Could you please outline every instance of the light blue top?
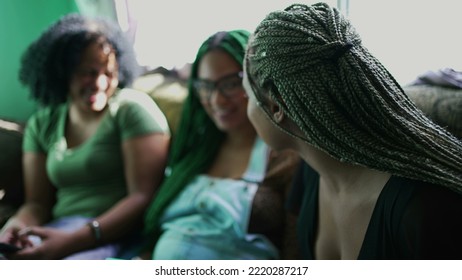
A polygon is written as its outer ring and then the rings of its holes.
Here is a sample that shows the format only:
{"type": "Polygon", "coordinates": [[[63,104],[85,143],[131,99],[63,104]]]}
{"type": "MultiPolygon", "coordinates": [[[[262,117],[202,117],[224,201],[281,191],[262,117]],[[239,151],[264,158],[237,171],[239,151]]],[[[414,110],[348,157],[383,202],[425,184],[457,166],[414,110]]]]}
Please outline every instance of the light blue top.
{"type": "Polygon", "coordinates": [[[198,175],[179,195],[168,207],[161,218],[161,225],[162,234],[157,243],[153,255],[153,259],[275,259],[279,258],[278,252],[274,245],[262,234],[249,234],[248,229],[253,199],[260,183],[264,177],[269,154],[267,145],[258,137],[253,148],[248,167],[242,179],[233,179],[215,178],[205,175],[198,175]]]}

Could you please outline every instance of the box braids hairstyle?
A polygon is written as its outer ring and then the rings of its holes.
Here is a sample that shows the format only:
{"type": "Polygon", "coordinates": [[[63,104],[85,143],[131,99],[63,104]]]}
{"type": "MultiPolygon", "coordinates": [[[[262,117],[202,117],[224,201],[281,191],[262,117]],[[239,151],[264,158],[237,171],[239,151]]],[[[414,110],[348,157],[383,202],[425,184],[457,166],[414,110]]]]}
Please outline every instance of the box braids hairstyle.
{"type": "Polygon", "coordinates": [[[245,71],[259,104],[270,118],[264,101],[270,98],[280,106],[284,112],[300,129],[303,135],[298,135],[272,121],[275,125],[290,135],[299,138],[343,162],[361,165],[396,175],[425,181],[446,186],[462,194],[462,143],[451,134],[427,118],[406,95],[400,85],[378,60],[361,44],[361,40],[351,24],[335,9],[324,3],[318,3],[310,6],[299,4],[292,5],[284,10],[271,13],[258,25],[248,45],[245,71]]]}

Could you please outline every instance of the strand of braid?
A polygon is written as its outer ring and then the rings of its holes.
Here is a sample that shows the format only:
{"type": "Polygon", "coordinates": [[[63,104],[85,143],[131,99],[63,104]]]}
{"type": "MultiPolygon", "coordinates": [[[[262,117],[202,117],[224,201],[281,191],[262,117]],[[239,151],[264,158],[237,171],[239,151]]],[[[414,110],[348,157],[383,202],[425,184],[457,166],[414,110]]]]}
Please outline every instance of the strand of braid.
{"type": "Polygon", "coordinates": [[[277,11],[270,14],[259,24],[250,43],[246,57],[251,84],[259,90],[255,90],[256,97],[262,104],[262,92],[267,92],[270,96],[298,126],[303,131],[303,136],[295,135],[286,129],[280,128],[293,136],[298,137],[342,161],[366,166],[400,176],[421,180],[446,186],[462,194],[462,142],[430,120],[412,103],[398,83],[385,68],[361,43],[361,39],[349,22],[335,9],[322,2],[311,6],[298,4],[290,6],[283,11],[277,11]]]}

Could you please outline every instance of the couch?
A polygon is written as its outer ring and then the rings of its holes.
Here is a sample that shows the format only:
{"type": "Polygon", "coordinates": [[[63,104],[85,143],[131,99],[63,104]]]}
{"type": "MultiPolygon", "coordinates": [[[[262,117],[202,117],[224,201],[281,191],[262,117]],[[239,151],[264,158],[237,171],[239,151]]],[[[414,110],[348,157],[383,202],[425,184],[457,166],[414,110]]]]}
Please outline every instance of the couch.
{"type": "MultiPolygon", "coordinates": [[[[24,124],[10,121],[0,121],[0,228],[6,220],[17,208],[23,201],[23,186],[21,160],[21,146],[24,124]]],[[[452,89],[438,86],[420,85],[404,87],[405,91],[421,110],[437,123],[444,127],[460,139],[462,139],[462,89],[452,89]]],[[[133,85],[134,88],[145,92],[153,98],[165,114],[172,131],[173,136],[177,128],[182,107],[182,103],[187,94],[186,85],[185,81],[175,76],[157,72],[152,72],[138,78],[133,85]]]]}
{"type": "Polygon", "coordinates": [[[8,218],[23,201],[23,182],[21,156],[22,155],[21,148],[24,125],[23,123],[16,122],[9,120],[4,120],[0,119],[0,226],[8,218]]]}
{"type": "Polygon", "coordinates": [[[436,123],[444,127],[453,134],[460,139],[462,139],[462,89],[428,85],[415,85],[411,86],[408,86],[404,88],[407,94],[426,115],[436,123]]]}

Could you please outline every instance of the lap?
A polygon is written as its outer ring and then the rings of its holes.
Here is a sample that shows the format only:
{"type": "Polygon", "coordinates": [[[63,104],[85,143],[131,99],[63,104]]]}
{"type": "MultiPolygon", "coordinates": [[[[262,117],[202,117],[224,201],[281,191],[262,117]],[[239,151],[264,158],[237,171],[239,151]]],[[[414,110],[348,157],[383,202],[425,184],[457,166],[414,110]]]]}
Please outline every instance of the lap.
{"type": "MultiPolygon", "coordinates": [[[[106,244],[87,250],[75,253],[68,256],[63,259],[68,260],[101,260],[109,258],[118,258],[121,254],[130,255],[126,252],[121,252],[128,246],[124,246],[128,241],[124,240],[116,243],[110,243],[106,244]]],[[[72,232],[86,225],[92,218],[76,216],[72,216],[58,219],[44,225],[44,227],[59,229],[68,232],[72,232]]]]}

